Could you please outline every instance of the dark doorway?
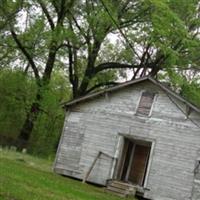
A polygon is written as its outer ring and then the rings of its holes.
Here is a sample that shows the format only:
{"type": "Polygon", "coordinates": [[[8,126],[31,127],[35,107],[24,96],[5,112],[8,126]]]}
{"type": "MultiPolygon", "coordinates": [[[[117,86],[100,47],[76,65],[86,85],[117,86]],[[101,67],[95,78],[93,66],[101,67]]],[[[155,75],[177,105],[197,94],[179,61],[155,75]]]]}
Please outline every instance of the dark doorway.
{"type": "Polygon", "coordinates": [[[151,147],[151,143],[149,142],[141,141],[137,140],[125,139],[124,147],[123,149],[122,156],[119,173],[119,179],[125,182],[129,182],[136,185],[143,186],[144,184],[149,158],[151,147]]]}

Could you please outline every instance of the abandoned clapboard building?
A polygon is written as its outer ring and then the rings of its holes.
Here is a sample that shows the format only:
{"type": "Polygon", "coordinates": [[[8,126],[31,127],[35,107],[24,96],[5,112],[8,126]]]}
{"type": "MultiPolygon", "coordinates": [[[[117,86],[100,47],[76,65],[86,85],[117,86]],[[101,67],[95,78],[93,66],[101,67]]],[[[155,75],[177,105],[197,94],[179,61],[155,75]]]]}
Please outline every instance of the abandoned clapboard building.
{"type": "Polygon", "coordinates": [[[156,200],[200,200],[200,109],[196,107],[176,94],[159,82],[149,77],[145,77],[109,88],[69,102],[65,106],[67,111],[63,131],[58,149],[54,167],[55,172],[61,174],[98,184],[107,185],[108,189],[113,190],[119,193],[122,188],[126,189],[127,186],[134,187],[138,194],[146,198],[156,200]]]}

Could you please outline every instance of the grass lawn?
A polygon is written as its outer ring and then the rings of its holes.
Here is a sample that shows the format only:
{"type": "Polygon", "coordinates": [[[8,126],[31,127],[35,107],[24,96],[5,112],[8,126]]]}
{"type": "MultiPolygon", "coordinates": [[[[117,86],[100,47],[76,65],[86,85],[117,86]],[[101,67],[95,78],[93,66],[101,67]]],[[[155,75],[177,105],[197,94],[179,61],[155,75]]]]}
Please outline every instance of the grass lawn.
{"type": "Polygon", "coordinates": [[[73,180],[69,178],[63,177],[52,173],[52,161],[45,160],[36,158],[29,155],[18,153],[12,151],[6,150],[0,150],[0,200],[118,200],[123,199],[104,192],[103,188],[101,188],[86,184],[83,184],[79,181],[73,180]]]}

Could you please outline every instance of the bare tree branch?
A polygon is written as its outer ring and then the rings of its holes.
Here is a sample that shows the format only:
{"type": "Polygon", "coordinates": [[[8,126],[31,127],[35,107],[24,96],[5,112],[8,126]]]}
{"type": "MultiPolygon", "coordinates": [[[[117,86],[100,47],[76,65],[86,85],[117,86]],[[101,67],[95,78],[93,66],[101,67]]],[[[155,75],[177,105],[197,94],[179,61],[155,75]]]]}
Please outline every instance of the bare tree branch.
{"type": "Polygon", "coordinates": [[[62,43],[64,44],[60,44],[57,48],[58,51],[59,49],[64,47],[73,48],[78,50],[79,48],[79,47],[72,45],[68,43],[62,43]]]}
{"type": "MultiPolygon", "coordinates": [[[[101,71],[109,69],[117,69],[124,68],[129,69],[127,68],[131,69],[135,68],[139,68],[142,66],[138,65],[134,65],[121,63],[113,62],[106,62],[108,63],[104,63],[100,64],[94,68],[93,73],[95,74],[101,71]]],[[[150,67],[151,69],[151,66],[148,66],[148,68],[150,67]]]]}
{"type": "Polygon", "coordinates": [[[46,6],[42,0],[38,0],[38,2],[40,5],[47,19],[52,30],[56,29],[55,28],[54,22],[53,21],[48,11],[46,6]]]}
{"type": "Polygon", "coordinates": [[[87,94],[93,91],[98,88],[103,87],[110,86],[114,86],[119,84],[121,83],[115,82],[114,82],[110,81],[112,82],[100,83],[96,85],[95,85],[87,90],[85,94],[87,94]]]}
{"type": "Polygon", "coordinates": [[[87,35],[86,35],[84,30],[81,28],[76,19],[70,11],[69,12],[76,26],[81,34],[83,35],[86,40],[87,40],[87,35]]]}
{"type": "Polygon", "coordinates": [[[38,70],[35,64],[35,62],[34,62],[32,57],[26,49],[22,44],[18,38],[17,35],[13,29],[12,27],[10,31],[11,33],[11,34],[18,47],[22,52],[27,59],[31,66],[33,70],[34,74],[36,78],[37,79],[39,80],[40,78],[38,70]]]}

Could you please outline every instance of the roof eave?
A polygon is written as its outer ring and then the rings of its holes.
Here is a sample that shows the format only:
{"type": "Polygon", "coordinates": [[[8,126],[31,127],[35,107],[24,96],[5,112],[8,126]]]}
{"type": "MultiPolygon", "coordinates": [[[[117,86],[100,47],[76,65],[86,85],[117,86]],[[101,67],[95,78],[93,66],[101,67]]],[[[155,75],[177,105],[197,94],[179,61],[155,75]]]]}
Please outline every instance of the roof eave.
{"type": "Polygon", "coordinates": [[[110,92],[115,91],[133,84],[139,83],[144,81],[147,80],[151,81],[154,84],[158,86],[166,92],[172,96],[176,98],[184,103],[188,106],[193,110],[199,113],[200,113],[200,109],[176,93],[170,89],[166,87],[156,80],[149,76],[146,76],[141,78],[126,82],[116,86],[110,88],[104,89],[104,90],[93,93],[90,94],[68,102],[65,102],[61,104],[65,109],[69,109],[70,107],[82,102],[87,101],[85,100],[91,99],[104,94],[108,92],[110,92]]]}
{"type": "Polygon", "coordinates": [[[169,88],[166,87],[159,82],[154,79],[150,77],[147,78],[152,82],[157,85],[166,92],[176,98],[184,103],[195,111],[199,113],[200,113],[200,109],[185,99],[179,95],[177,94],[169,88]]]}
{"type": "Polygon", "coordinates": [[[88,95],[81,97],[77,99],[75,99],[71,101],[62,103],[63,107],[67,108],[76,104],[92,98],[95,97],[102,95],[108,92],[116,91],[117,90],[133,84],[138,83],[143,81],[148,80],[148,76],[146,76],[139,79],[137,79],[130,81],[126,82],[116,86],[102,90],[98,92],[92,93],[88,95]]]}

